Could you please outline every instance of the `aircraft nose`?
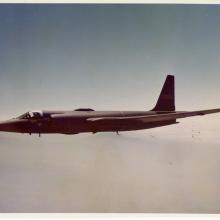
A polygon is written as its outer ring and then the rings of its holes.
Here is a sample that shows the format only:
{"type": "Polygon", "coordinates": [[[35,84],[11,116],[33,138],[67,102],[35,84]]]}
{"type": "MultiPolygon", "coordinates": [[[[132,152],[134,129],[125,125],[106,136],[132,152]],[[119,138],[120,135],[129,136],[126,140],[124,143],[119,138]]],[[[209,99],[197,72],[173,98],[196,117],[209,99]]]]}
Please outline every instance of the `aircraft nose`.
{"type": "Polygon", "coordinates": [[[10,120],[0,122],[0,131],[13,132],[19,132],[20,128],[19,123],[20,125],[19,121],[12,119],[10,120]]]}

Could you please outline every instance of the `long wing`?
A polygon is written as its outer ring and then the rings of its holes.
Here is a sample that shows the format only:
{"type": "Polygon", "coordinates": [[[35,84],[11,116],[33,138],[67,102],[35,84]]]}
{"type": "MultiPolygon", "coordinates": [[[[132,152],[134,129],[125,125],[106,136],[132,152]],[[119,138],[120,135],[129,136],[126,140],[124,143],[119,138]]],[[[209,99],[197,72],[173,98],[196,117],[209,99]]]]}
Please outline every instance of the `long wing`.
{"type": "Polygon", "coordinates": [[[145,123],[150,122],[157,122],[161,121],[174,120],[176,119],[189,117],[196,116],[200,116],[208,114],[216,113],[220,112],[220,109],[209,109],[209,110],[191,111],[178,112],[165,114],[159,114],[147,116],[139,116],[121,117],[99,117],[89,118],[86,120],[93,122],[99,121],[102,122],[106,121],[106,122],[111,120],[112,121],[122,121],[126,120],[130,121],[137,120],[145,123]]]}

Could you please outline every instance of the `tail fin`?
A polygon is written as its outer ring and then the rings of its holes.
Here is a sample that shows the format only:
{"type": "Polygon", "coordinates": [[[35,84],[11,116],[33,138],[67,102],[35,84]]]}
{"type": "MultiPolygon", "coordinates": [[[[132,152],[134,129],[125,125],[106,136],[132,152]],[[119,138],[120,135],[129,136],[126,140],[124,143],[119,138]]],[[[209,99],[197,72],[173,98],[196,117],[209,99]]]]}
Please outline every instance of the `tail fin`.
{"type": "Polygon", "coordinates": [[[166,79],[164,84],[157,102],[155,107],[151,110],[154,111],[175,111],[175,87],[174,76],[172,75],[167,75],[166,79]]]}

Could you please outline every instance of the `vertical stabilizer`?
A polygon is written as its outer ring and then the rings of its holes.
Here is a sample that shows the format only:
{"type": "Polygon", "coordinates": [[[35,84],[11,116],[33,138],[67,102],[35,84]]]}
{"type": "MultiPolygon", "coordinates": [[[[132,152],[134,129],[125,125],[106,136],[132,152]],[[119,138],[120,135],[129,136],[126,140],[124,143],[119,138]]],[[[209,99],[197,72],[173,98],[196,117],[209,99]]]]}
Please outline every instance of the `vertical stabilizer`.
{"type": "Polygon", "coordinates": [[[153,111],[175,111],[175,83],[174,76],[172,75],[167,75],[166,79],[164,84],[157,102],[156,105],[152,110],[153,111]]]}

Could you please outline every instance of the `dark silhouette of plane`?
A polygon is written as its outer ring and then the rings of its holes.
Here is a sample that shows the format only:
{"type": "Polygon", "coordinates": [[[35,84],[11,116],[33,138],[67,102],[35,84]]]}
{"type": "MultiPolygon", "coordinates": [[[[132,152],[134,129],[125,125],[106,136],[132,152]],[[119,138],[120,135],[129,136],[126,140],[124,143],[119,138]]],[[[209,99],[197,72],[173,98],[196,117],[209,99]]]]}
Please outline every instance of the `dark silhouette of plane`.
{"type": "Polygon", "coordinates": [[[30,111],[18,117],[0,123],[0,131],[10,132],[29,133],[29,134],[36,133],[40,134],[45,133],[75,134],[85,132],[90,132],[94,133],[99,132],[115,132],[147,129],[175,124],[177,124],[176,119],[194,116],[209,114],[220,112],[220,109],[214,109],[194,111],[175,111],[175,107],[174,76],[168,75],[166,79],[157,102],[155,107],[149,111],[95,111],[89,108],[82,108],[71,111],[30,111]]]}

